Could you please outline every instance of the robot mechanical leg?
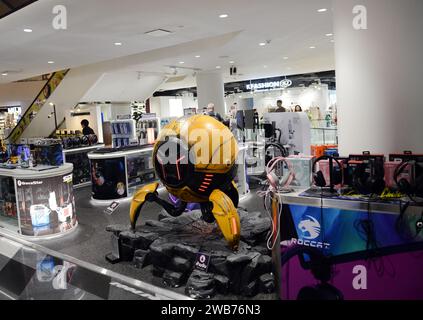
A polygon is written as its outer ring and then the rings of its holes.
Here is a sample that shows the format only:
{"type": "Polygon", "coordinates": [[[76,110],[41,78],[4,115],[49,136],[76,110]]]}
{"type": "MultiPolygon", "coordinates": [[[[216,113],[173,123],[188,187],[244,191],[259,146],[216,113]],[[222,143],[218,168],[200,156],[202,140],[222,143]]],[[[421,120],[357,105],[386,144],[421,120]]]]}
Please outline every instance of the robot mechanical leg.
{"type": "Polygon", "coordinates": [[[176,208],[174,206],[158,197],[157,191],[159,184],[157,183],[153,183],[144,186],[135,193],[131,202],[130,211],[130,217],[131,229],[135,232],[136,223],[140,214],[141,210],[143,206],[146,201],[151,202],[155,202],[163,207],[166,211],[170,215],[175,217],[181,215],[185,210],[187,204],[182,201],[180,207],[176,208]]]}
{"type": "Polygon", "coordinates": [[[218,225],[230,247],[234,250],[238,249],[240,237],[240,220],[236,209],[233,202],[229,196],[220,190],[214,190],[211,195],[209,199],[213,205],[212,213],[218,225]]]}

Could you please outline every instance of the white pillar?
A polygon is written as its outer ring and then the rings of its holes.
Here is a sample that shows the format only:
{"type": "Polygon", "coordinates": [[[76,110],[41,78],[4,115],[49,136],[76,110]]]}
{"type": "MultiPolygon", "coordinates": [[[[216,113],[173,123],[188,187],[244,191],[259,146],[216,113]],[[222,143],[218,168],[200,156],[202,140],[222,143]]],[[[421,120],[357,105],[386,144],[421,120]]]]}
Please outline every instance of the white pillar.
{"type": "Polygon", "coordinates": [[[423,25],[423,0],[333,0],[334,18],[335,48],[340,154],[345,155],[366,151],[386,154],[411,150],[416,153],[423,152],[423,25]],[[357,19],[358,25],[353,23],[353,18],[366,12],[353,13],[353,8],[359,4],[367,9],[367,29],[359,30],[354,28],[366,21],[357,19]]]}
{"type": "Polygon", "coordinates": [[[224,92],[224,87],[223,76],[221,72],[201,72],[196,75],[197,87],[198,107],[200,111],[210,103],[213,103],[215,106],[215,112],[221,113],[222,118],[226,113],[225,109],[224,92]]]}

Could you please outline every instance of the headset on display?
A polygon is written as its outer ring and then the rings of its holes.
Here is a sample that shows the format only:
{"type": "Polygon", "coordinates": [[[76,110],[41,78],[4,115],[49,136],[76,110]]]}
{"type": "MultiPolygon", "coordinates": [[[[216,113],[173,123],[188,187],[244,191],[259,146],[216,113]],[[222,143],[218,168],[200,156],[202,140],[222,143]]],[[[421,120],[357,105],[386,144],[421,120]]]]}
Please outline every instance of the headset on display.
{"type": "Polygon", "coordinates": [[[322,171],[320,170],[316,172],[316,167],[318,163],[324,160],[329,160],[330,169],[329,167],[331,180],[330,183],[331,192],[333,192],[333,186],[339,184],[344,185],[344,168],[342,164],[341,164],[339,160],[331,156],[323,156],[316,159],[313,163],[312,171],[313,173],[313,180],[315,185],[319,187],[323,188],[327,186],[327,182],[322,171]],[[339,171],[333,172],[333,167],[331,164],[332,160],[336,162],[339,168],[339,171]]]}
{"type": "Polygon", "coordinates": [[[295,174],[292,163],[286,158],[282,157],[278,157],[274,158],[267,164],[266,169],[266,175],[268,179],[270,186],[275,190],[284,189],[291,185],[293,181],[295,178],[295,174]],[[289,171],[288,176],[286,179],[282,184],[280,181],[280,179],[274,171],[278,164],[281,164],[279,163],[285,164],[287,167],[289,171]]]}
{"type": "Polygon", "coordinates": [[[366,167],[363,163],[357,167],[354,173],[353,178],[353,184],[359,193],[365,195],[377,195],[381,194],[384,190],[386,185],[384,178],[384,172],[383,165],[380,171],[373,163],[373,172],[370,174],[366,172],[366,167]]]}
{"type": "Polygon", "coordinates": [[[407,179],[403,178],[399,179],[399,176],[404,173],[405,169],[410,165],[414,165],[416,163],[413,161],[404,161],[395,169],[394,176],[394,181],[398,187],[399,191],[404,193],[413,201],[412,195],[423,196],[423,175],[421,175],[411,184],[407,179]]]}

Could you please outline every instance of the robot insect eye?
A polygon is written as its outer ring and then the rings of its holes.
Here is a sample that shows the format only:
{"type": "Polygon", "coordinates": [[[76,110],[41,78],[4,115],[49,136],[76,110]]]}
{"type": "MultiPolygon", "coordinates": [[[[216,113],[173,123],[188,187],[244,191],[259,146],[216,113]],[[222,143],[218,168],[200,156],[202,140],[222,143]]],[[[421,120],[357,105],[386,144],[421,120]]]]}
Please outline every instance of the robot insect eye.
{"type": "Polygon", "coordinates": [[[172,137],[159,145],[155,154],[154,153],[154,158],[156,171],[160,179],[167,185],[174,187],[178,187],[186,183],[189,178],[190,164],[189,150],[185,143],[176,137],[172,137]]]}

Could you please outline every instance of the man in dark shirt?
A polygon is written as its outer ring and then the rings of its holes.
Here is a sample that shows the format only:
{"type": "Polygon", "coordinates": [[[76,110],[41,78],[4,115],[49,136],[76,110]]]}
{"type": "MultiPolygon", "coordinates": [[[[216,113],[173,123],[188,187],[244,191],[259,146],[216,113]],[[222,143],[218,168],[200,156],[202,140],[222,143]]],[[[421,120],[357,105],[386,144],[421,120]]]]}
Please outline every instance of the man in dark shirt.
{"type": "Polygon", "coordinates": [[[83,129],[83,135],[87,136],[88,135],[95,134],[93,129],[89,127],[89,121],[85,119],[81,121],[81,125],[83,129]]]}
{"type": "Polygon", "coordinates": [[[283,104],[282,100],[278,100],[277,103],[277,108],[275,112],[286,112],[286,109],[283,107],[282,102],[283,104]]]}

